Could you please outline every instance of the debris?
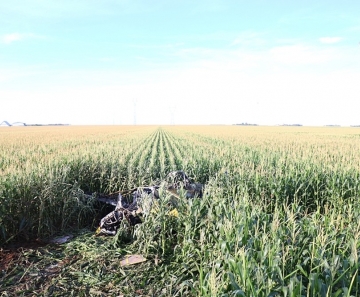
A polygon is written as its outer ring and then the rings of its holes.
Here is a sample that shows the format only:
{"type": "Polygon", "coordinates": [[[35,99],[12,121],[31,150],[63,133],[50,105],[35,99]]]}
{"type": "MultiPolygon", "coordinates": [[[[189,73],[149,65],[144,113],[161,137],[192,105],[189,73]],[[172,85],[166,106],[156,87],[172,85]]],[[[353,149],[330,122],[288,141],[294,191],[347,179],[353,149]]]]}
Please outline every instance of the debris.
{"type": "Polygon", "coordinates": [[[147,261],[147,259],[141,255],[134,254],[136,255],[126,255],[120,262],[120,266],[127,266],[136,264],[141,263],[147,261]]]}
{"type": "Polygon", "coordinates": [[[53,274],[59,273],[62,267],[62,266],[57,263],[58,264],[52,264],[45,268],[44,272],[48,274],[48,275],[52,275],[53,274]]]}
{"type": "MultiPolygon", "coordinates": [[[[96,230],[95,235],[99,235],[103,234],[108,235],[115,235],[121,223],[126,218],[128,225],[133,226],[142,222],[141,217],[149,214],[153,205],[154,199],[160,199],[159,190],[164,189],[175,198],[180,198],[182,192],[184,193],[186,198],[202,197],[203,189],[203,185],[198,183],[192,183],[184,171],[173,171],[168,174],[165,180],[154,186],[140,187],[127,191],[118,194],[118,198],[116,204],[108,199],[103,197],[98,200],[115,206],[116,209],[101,219],[99,228],[96,230]]],[[[178,210],[175,208],[169,212],[169,216],[178,217],[179,215],[178,210]]]]}
{"type": "Polygon", "coordinates": [[[177,209],[176,208],[172,210],[167,214],[170,216],[175,217],[179,217],[179,214],[177,209]]]}
{"type": "Polygon", "coordinates": [[[65,236],[59,237],[53,238],[55,239],[50,240],[50,243],[58,244],[62,244],[67,242],[74,237],[71,235],[67,235],[65,236]]]}

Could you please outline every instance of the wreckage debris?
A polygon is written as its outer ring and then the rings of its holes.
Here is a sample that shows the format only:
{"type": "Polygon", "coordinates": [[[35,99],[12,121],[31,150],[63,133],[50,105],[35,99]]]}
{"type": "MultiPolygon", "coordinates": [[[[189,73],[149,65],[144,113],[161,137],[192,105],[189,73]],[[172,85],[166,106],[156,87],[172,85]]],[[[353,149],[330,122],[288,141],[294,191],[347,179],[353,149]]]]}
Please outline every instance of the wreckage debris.
{"type": "Polygon", "coordinates": [[[147,261],[147,260],[144,256],[135,254],[136,255],[126,255],[120,262],[120,266],[127,266],[136,264],[141,263],[147,261]]]}
{"type": "MultiPolygon", "coordinates": [[[[141,217],[148,214],[155,199],[160,199],[159,191],[162,187],[169,193],[176,198],[179,198],[181,192],[185,193],[185,197],[188,198],[202,197],[203,189],[203,185],[198,183],[192,183],[184,171],[173,171],[168,174],[164,181],[160,182],[158,185],[145,187],[139,187],[123,193],[119,193],[117,202],[104,198],[98,198],[98,201],[104,202],[115,206],[115,210],[111,212],[101,219],[99,228],[96,231],[96,235],[115,235],[123,220],[126,219],[128,225],[133,226],[142,222],[141,217]],[[130,196],[130,199],[129,199],[125,196],[130,196]]],[[[178,213],[176,208],[169,212],[169,215],[177,217],[178,213]]]]}
{"type": "Polygon", "coordinates": [[[50,243],[58,244],[62,244],[67,242],[71,240],[73,237],[73,235],[68,235],[64,236],[58,237],[52,239],[51,241],[50,239],[50,243]]]}

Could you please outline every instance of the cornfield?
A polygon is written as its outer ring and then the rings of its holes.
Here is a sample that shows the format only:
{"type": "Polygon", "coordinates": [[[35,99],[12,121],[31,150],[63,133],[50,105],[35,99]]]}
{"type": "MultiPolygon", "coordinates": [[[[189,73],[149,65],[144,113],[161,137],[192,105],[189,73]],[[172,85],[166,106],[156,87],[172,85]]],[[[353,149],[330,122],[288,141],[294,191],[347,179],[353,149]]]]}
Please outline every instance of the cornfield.
{"type": "Polygon", "coordinates": [[[73,233],[74,239],[62,245],[47,245],[18,249],[12,260],[0,265],[0,293],[4,296],[22,295],[77,296],[347,296],[360,296],[359,258],[360,254],[360,130],[356,128],[320,127],[168,126],[99,126],[69,127],[13,127],[0,129],[0,257],[8,258],[11,245],[45,241],[58,235],[73,233]],[[132,229],[130,234],[121,231],[115,237],[94,237],[93,233],[101,217],[109,210],[94,199],[84,199],[84,194],[111,193],[157,182],[174,170],[184,170],[192,180],[206,185],[202,199],[181,199],[178,206],[179,217],[169,217],[166,212],[166,194],[161,198],[158,211],[150,213],[143,222],[132,229]],[[119,258],[131,253],[142,254],[148,261],[129,267],[121,267],[119,258]]]}

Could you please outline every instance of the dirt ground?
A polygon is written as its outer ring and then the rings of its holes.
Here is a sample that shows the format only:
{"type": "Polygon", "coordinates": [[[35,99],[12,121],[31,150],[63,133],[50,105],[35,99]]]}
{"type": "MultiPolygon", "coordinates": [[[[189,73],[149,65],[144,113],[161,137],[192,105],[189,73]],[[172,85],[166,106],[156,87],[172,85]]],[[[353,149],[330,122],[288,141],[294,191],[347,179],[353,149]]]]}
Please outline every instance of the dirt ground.
{"type": "Polygon", "coordinates": [[[0,272],[7,270],[8,268],[19,260],[19,257],[24,251],[29,250],[35,250],[39,248],[40,247],[46,246],[48,243],[43,242],[38,240],[35,240],[35,241],[23,243],[14,243],[3,248],[0,248],[0,272]]]}

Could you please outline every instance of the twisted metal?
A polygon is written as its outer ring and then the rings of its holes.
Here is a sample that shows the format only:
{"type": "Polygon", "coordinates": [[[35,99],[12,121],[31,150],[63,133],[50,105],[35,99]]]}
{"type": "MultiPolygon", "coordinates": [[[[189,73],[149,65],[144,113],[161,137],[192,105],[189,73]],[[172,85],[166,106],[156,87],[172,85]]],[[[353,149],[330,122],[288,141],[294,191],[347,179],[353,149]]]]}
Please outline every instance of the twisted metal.
{"type": "Polygon", "coordinates": [[[159,190],[162,186],[172,195],[179,198],[179,191],[184,190],[186,198],[202,197],[203,185],[196,183],[192,183],[184,171],[171,171],[166,177],[164,181],[154,186],[140,187],[132,189],[128,191],[118,192],[118,198],[115,210],[111,212],[101,219],[99,227],[96,232],[96,235],[115,235],[122,221],[126,219],[129,225],[133,226],[142,222],[141,217],[143,215],[147,215],[150,211],[154,199],[160,199],[159,190]],[[131,203],[127,202],[129,200],[124,197],[129,195],[133,198],[131,203]]]}

